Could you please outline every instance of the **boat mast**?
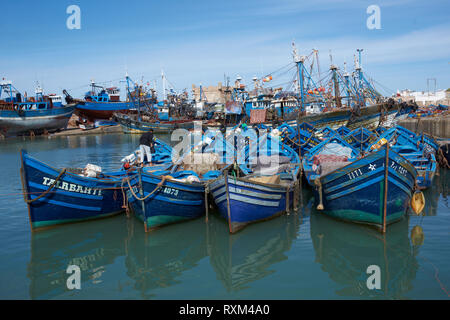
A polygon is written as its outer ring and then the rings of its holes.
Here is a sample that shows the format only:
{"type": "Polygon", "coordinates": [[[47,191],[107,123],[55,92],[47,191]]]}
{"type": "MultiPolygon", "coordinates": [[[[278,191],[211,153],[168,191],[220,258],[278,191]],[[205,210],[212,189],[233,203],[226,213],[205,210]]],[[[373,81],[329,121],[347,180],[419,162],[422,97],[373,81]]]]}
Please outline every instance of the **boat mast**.
{"type": "Polygon", "coordinates": [[[319,51],[317,49],[313,49],[316,59],[317,63],[318,76],[319,80],[319,86],[322,87],[322,83],[320,69],[318,53],[319,51]]]}
{"type": "Polygon", "coordinates": [[[162,81],[163,91],[163,104],[166,99],[166,80],[165,75],[163,70],[161,70],[162,81]]]}
{"type": "Polygon", "coordinates": [[[300,96],[300,109],[303,113],[304,105],[304,74],[303,72],[305,56],[299,56],[294,42],[292,43],[293,49],[293,54],[294,64],[295,62],[297,67],[298,85],[298,93],[300,96]]]}
{"type": "MultiPolygon", "coordinates": [[[[127,92],[129,99],[133,104],[136,107],[135,99],[131,93],[130,88],[130,82],[131,80],[129,76],[127,70],[126,72],[126,78],[127,88],[127,92]]],[[[140,102],[138,101],[137,109],[138,113],[138,120],[141,121],[141,115],[140,106],[140,102]]],[[[135,87],[135,94],[137,93],[139,94],[135,87]]]]}
{"type": "Polygon", "coordinates": [[[363,90],[363,86],[362,82],[363,82],[362,76],[361,57],[361,52],[364,50],[362,49],[357,49],[359,56],[357,61],[355,55],[355,68],[357,75],[357,86],[361,101],[360,102],[361,106],[365,105],[365,100],[363,90]]]}
{"type": "Polygon", "coordinates": [[[350,107],[350,99],[351,93],[349,87],[349,73],[347,72],[346,63],[345,61],[344,63],[344,80],[347,90],[347,106],[350,107]]]}
{"type": "Polygon", "coordinates": [[[334,85],[335,99],[335,103],[337,108],[341,108],[342,107],[340,93],[338,78],[337,71],[337,66],[333,64],[331,50],[330,52],[330,63],[331,61],[330,69],[332,73],[332,76],[334,85]]]}

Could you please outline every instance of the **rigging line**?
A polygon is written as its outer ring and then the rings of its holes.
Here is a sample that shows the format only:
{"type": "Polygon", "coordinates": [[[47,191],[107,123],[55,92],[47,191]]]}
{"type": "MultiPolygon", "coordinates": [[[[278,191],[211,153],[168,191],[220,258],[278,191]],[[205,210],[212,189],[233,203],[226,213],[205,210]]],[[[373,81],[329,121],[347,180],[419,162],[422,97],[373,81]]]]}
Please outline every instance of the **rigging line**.
{"type": "Polygon", "coordinates": [[[387,89],[392,92],[395,92],[395,90],[393,90],[390,88],[384,85],[373,79],[372,80],[373,82],[380,86],[384,89],[387,89]]]}
{"type": "Polygon", "coordinates": [[[290,64],[285,65],[282,67],[274,71],[267,74],[263,77],[259,78],[262,79],[267,76],[272,75],[273,75],[278,72],[282,70],[287,67],[292,65],[292,63],[288,63],[290,64]]]}

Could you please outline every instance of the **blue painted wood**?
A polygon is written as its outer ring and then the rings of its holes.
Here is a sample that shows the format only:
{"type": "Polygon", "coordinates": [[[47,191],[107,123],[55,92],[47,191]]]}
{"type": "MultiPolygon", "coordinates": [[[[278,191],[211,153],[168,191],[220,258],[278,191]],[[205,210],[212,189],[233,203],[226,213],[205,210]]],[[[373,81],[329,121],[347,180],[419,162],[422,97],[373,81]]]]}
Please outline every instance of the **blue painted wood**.
{"type": "Polygon", "coordinates": [[[431,186],[437,169],[436,160],[436,147],[437,145],[434,139],[421,135],[417,135],[411,131],[401,126],[397,126],[387,130],[375,141],[367,147],[366,152],[370,152],[379,147],[381,139],[384,139],[390,143],[392,150],[404,157],[415,167],[418,172],[417,181],[418,188],[424,189],[431,186]]]}
{"type": "MultiPolygon", "coordinates": [[[[62,107],[48,108],[46,104],[42,109],[23,108],[24,105],[29,105],[21,103],[15,106],[11,105],[11,108],[3,108],[0,105],[0,133],[6,136],[27,133],[31,130],[36,133],[44,132],[44,130],[53,131],[66,128],[68,122],[74,110],[74,105],[67,105],[62,107]]],[[[37,105],[35,103],[31,105],[37,105]]]]}
{"type": "MultiPolygon", "coordinates": [[[[221,175],[221,170],[214,170],[207,172],[202,176],[191,170],[185,170],[182,158],[177,162],[169,170],[162,170],[154,171],[149,168],[145,168],[131,181],[133,192],[127,190],[127,196],[130,206],[136,217],[143,221],[147,231],[166,225],[191,219],[197,218],[203,215],[205,211],[205,195],[206,183],[216,178],[221,175]],[[194,177],[197,181],[187,182],[188,177],[194,177]]],[[[234,146],[225,138],[218,131],[209,131],[207,135],[202,136],[200,144],[192,147],[187,154],[188,156],[191,152],[219,154],[220,164],[227,166],[232,164],[234,160],[234,146]]]]}
{"type": "Polygon", "coordinates": [[[282,185],[256,183],[244,178],[237,178],[231,175],[227,176],[223,175],[211,184],[210,189],[221,216],[229,221],[229,228],[231,233],[235,233],[250,224],[256,222],[276,217],[286,211],[286,195],[290,186],[289,197],[289,206],[292,207],[294,194],[291,185],[280,186],[282,185]],[[230,210],[228,218],[228,210],[227,195],[225,182],[227,178],[230,210]]]}
{"type": "Polygon", "coordinates": [[[344,140],[346,141],[355,148],[362,151],[364,150],[372,143],[377,139],[377,135],[369,130],[363,127],[361,127],[354,130],[353,130],[344,136],[344,140]]]}
{"type": "Polygon", "coordinates": [[[316,130],[313,126],[307,123],[301,123],[298,128],[295,126],[287,125],[289,124],[285,123],[278,127],[281,132],[281,138],[283,142],[291,147],[295,151],[300,154],[300,147],[302,156],[307,153],[313,147],[320,143],[320,140],[315,136],[316,130]]]}
{"type": "Polygon", "coordinates": [[[152,173],[145,170],[139,173],[141,177],[135,177],[132,182],[133,191],[140,199],[136,198],[130,190],[126,191],[130,207],[137,218],[144,222],[147,230],[149,230],[169,224],[183,221],[200,217],[204,214],[205,208],[204,198],[205,192],[205,184],[201,182],[191,183],[178,181],[171,177],[165,182],[162,181],[164,176],[168,175],[169,172],[152,173]],[[159,187],[160,183],[163,186],[159,187]],[[145,198],[145,200],[139,200],[145,198]]]}
{"type": "Polygon", "coordinates": [[[314,189],[317,204],[322,198],[323,212],[330,216],[354,222],[374,225],[381,228],[383,224],[383,214],[385,195],[387,195],[387,206],[386,225],[399,220],[406,214],[414,188],[414,182],[418,173],[414,167],[404,158],[391,149],[388,154],[387,192],[385,188],[385,177],[386,146],[382,149],[339,169],[319,178],[321,187],[317,183],[314,189]]]}
{"type": "MultiPolygon", "coordinates": [[[[34,202],[28,204],[29,216],[32,230],[72,222],[79,222],[108,216],[122,212],[123,198],[121,188],[121,179],[127,176],[127,172],[117,173],[112,173],[112,177],[104,175],[99,178],[89,178],[73,173],[68,170],[61,177],[55,186],[48,194],[34,202]]],[[[21,172],[24,191],[26,200],[31,200],[36,198],[49,188],[61,171],[51,167],[29,156],[26,151],[22,150],[21,154],[22,162],[22,167],[21,172]]]]}
{"type": "MultiPolygon", "coordinates": [[[[211,183],[210,188],[211,193],[219,209],[221,216],[228,220],[229,226],[229,230],[232,234],[252,223],[272,218],[284,213],[288,204],[291,208],[294,198],[293,187],[298,175],[300,168],[299,157],[297,153],[287,145],[282,143],[279,139],[270,135],[265,135],[257,140],[256,146],[251,147],[251,143],[241,150],[238,150],[239,153],[238,158],[239,170],[244,176],[240,177],[236,177],[236,172],[229,174],[225,174],[211,183]],[[273,174],[279,176],[281,183],[277,184],[271,183],[264,183],[252,181],[249,177],[261,177],[261,173],[254,173],[253,161],[262,156],[276,156],[287,157],[290,161],[288,166],[273,174]],[[289,192],[289,202],[286,198],[289,192]]],[[[273,167],[279,164],[269,164],[273,167]]]]}

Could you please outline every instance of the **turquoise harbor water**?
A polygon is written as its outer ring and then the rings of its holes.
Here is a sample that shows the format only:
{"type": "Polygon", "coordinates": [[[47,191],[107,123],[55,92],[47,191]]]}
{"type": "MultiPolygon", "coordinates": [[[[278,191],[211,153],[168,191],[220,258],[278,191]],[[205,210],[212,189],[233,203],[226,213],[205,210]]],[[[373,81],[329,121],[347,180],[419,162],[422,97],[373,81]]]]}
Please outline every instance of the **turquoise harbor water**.
{"type": "Polygon", "coordinates": [[[441,171],[432,188],[425,192],[427,203],[424,216],[411,216],[387,228],[385,237],[373,229],[334,220],[315,212],[311,193],[306,190],[302,193],[303,209],[296,213],[251,226],[230,237],[226,223],[215,214],[211,215],[208,223],[201,219],[165,227],[145,235],[143,226],[137,219],[123,215],[103,220],[67,225],[31,234],[26,205],[23,200],[19,172],[19,149],[24,148],[33,156],[56,167],[83,167],[87,163],[101,164],[104,169],[113,170],[119,168],[120,159],[134,150],[138,142],[138,136],[116,134],[93,136],[19,138],[0,141],[0,299],[448,299],[450,291],[450,171],[441,171]],[[81,290],[69,291],[66,287],[66,269],[72,263],[81,267],[81,290]],[[378,265],[381,270],[381,290],[369,290],[366,285],[368,276],[366,272],[368,265],[378,265]],[[423,229],[424,238],[422,243],[415,233],[419,226],[423,229]]]}

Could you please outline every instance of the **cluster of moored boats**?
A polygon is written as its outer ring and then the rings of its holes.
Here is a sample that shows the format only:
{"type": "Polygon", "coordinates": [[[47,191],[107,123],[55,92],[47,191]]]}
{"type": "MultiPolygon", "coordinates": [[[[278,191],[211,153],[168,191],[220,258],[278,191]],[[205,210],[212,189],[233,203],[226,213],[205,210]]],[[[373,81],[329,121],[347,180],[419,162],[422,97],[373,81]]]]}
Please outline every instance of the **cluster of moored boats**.
{"type": "Polygon", "coordinates": [[[328,126],[318,129],[309,123],[284,124],[270,127],[261,124],[249,126],[243,122],[225,131],[212,128],[199,132],[190,132],[185,141],[193,141],[181,156],[169,145],[157,139],[151,163],[140,163],[138,151],[122,159],[122,169],[117,172],[102,172],[101,167],[89,164],[84,168],[52,168],[22,151],[21,177],[32,230],[73,222],[105,217],[122,212],[132,213],[143,222],[146,231],[170,224],[207,215],[214,204],[220,215],[227,220],[230,233],[235,233],[249,224],[272,218],[299,208],[299,197],[304,177],[314,193],[318,210],[328,215],[353,222],[373,225],[385,232],[386,226],[404,217],[410,208],[418,214],[423,208],[425,200],[420,190],[430,186],[437,170],[436,153],[438,146],[432,137],[416,134],[398,125],[389,129],[380,127],[372,131],[362,127],[352,130],[344,126],[333,128],[328,126]]]}
{"type": "Polygon", "coordinates": [[[47,133],[66,129],[72,114],[77,114],[71,124],[84,130],[104,125],[119,124],[125,133],[142,133],[150,128],[157,132],[170,132],[178,128],[192,129],[194,120],[202,120],[206,126],[233,126],[248,118],[251,123],[263,123],[293,121],[301,116],[301,122],[307,122],[317,127],[328,125],[345,125],[355,128],[361,126],[393,126],[400,120],[414,114],[418,106],[414,103],[399,102],[396,98],[383,97],[367,79],[361,67],[361,56],[355,60],[355,70],[351,73],[347,72],[346,65],[342,71],[332,63],[324,78],[319,69],[313,76],[313,68],[315,61],[318,67],[317,50],[313,55],[305,56],[299,55],[294,44],[293,49],[293,61],[284,67],[261,78],[253,77],[254,89],[250,89],[242,82],[242,78],[238,75],[233,86],[227,79],[225,84],[220,84],[208,98],[201,85],[197,92],[194,88],[191,100],[186,90],[177,93],[173,89],[167,90],[165,85],[166,77],[162,72],[163,92],[162,99],[158,99],[155,88],[133,81],[127,74],[121,82],[126,83],[126,98],[121,100],[120,89],[115,86],[107,87],[93,81],[82,99],[72,97],[67,90],[63,90],[66,104],[62,105],[62,96],[54,94],[44,94],[40,85],[36,90],[36,95],[28,97],[13,86],[11,81],[3,79],[0,83],[0,136],[21,135],[47,133]],[[280,80],[289,73],[292,80],[280,87],[271,81],[280,80]]]}

